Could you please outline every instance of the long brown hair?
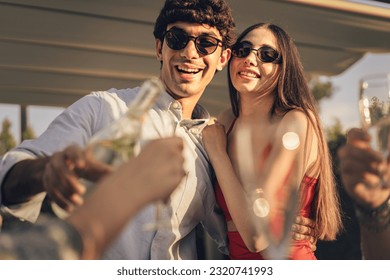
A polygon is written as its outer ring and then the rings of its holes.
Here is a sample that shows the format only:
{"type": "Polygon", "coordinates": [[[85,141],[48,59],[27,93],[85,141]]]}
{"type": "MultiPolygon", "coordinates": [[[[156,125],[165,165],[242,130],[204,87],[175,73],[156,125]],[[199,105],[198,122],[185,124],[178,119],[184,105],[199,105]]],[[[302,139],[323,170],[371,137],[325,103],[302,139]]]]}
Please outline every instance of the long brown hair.
{"type": "MultiPolygon", "coordinates": [[[[238,37],[236,43],[239,43],[247,34],[253,30],[261,27],[270,30],[277,39],[278,49],[282,59],[280,65],[281,69],[275,90],[275,101],[270,111],[270,117],[281,114],[281,116],[292,110],[297,109],[303,111],[310,121],[313,127],[319,142],[318,146],[319,170],[319,176],[313,206],[315,213],[315,221],[318,238],[328,240],[335,240],[337,233],[342,229],[341,218],[340,205],[332,169],[332,163],[316,105],[315,100],[308,86],[304,73],[303,68],[297,48],[291,37],[281,28],[273,24],[267,23],[259,23],[246,28],[238,37]]],[[[239,96],[231,81],[230,72],[231,59],[228,65],[228,79],[230,99],[233,112],[237,118],[239,115],[239,96]]]]}

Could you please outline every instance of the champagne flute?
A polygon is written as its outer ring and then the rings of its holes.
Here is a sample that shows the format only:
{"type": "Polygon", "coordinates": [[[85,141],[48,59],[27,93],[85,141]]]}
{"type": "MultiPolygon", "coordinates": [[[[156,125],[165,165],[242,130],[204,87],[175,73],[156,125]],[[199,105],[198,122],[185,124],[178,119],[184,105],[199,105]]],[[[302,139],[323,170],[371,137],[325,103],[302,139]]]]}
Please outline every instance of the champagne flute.
{"type": "MultiPolygon", "coordinates": [[[[238,164],[240,176],[247,195],[247,202],[252,221],[260,234],[264,236],[268,245],[264,253],[268,259],[287,259],[289,253],[291,242],[291,227],[294,222],[297,211],[298,201],[298,180],[296,166],[298,166],[298,159],[294,160],[282,185],[276,187],[267,173],[259,178],[259,162],[262,154],[268,148],[265,146],[259,148],[258,143],[268,142],[260,140],[266,133],[254,124],[250,124],[239,128],[236,139],[238,164]]],[[[293,131],[287,131],[283,136],[282,144],[280,148],[293,151],[299,148],[300,142],[298,134],[293,131]]]]}
{"type": "MultiPolygon", "coordinates": [[[[86,153],[97,161],[110,165],[115,168],[134,157],[138,150],[139,146],[139,139],[143,124],[149,109],[154,105],[156,100],[164,91],[164,87],[160,80],[155,76],[144,82],[141,87],[136,98],[128,105],[128,110],[119,118],[97,132],[89,141],[85,149],[86,153]]],[[[52,201],[52,210],[59,218],[66,218],[69,214],[52,201]]],[[[87,192],[84,196],[86,197],[94,188],[95,183],[84,178],[79,178],[87,188],[87,192]]]]}
{"type": "MultiPolygon", "coordinates": [[[[90,157],[96,160],[116,168],[126,162],[136,154],[138,149],[137,142],[138,139],[137,132],[140,128],[141,124],[136,123],[132,123],[129,126],[129,122],[126,118],[122,118],[110,126],[112,130],[108,131],[104,130],[91,139],[89,144],[85,147],[85,153],[90,157]]],[[[66,219],[70,213],[63,209],[54,202],[51,202],[51,207],[54,214],[61,219],[66,219]]],[[[86,192],[83,197],[87,198],[94,189],[96,182],[91,181],[83,178],[78,178],[86,188],[86,192]]]]}
{"type": "MultiPolygon", "coordinates": [[[[389,153],[390,143],[389,139],[390,135],[390,73],[386,74],[382,74],[369,76],[362,78],[360,82],[359,103],[359,111],[362,127],[371,135],[371,145],[373,149],[379,151],[387,162],[389,161],[389,153]]],[[[386,175],[385,173],[381,179],[382,188],[386,186],[386,175]]]]}

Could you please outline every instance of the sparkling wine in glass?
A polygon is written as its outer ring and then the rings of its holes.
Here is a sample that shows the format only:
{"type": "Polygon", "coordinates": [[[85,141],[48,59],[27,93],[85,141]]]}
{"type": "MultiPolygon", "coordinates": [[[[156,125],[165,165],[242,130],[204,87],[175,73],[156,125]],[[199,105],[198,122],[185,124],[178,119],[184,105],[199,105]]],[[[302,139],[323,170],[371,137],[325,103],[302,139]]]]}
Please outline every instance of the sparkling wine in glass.
{"type": "MultiPolygon", "coordinates": [[[[386,74],[381,74],[369,76],[362,78],[360,82],[359,103],[359,112],[363,129],[365,129],[371,135],[371,147],[382,154],[383,160],[389,163],[390,159],[390,143],[389,139],[390,135],[390,73],[386,74]]],[[[390,186],[387,182],[390,175],[388,171],[383,171],[379,185],[384,188],[390,186]]],[[[376,184],[371,187],[379,186],[376,184]]]]}
{"type": "Polygon", "coordinates": [[[360,82],[359,105],[359,110],[362,126],[365,130],[366,129],[372,138],[371,144],[374,149],[382,153],[385,159],[388,159],[390,143],[389,139],[390,135],[390,73],[388,74],[383,74],[364,77],[360,82]]]}
{"type": "MultiPolygon", "coordinates": [[[[143,123],[147,117],[147,113],[154,104],[157,99],[165,90],[161,81],[156,77],[152,77],[144,82],[140,88],[138,93],[134,100],[128,106],[128,110],[119,118],[96,133],[90,140],[85,149],[86,153],[96,160],[109,165],[115,168],[122,164],[137,154],[138,144],[143,123]]],[[[60,207],[53,201],[51,204],[54,214],[61,218],[65,218],[70,214],[60,207]]],[[[83,178],[79,178],[87,188],[86,196],[93,190],[96,183],[83,178]]]]}

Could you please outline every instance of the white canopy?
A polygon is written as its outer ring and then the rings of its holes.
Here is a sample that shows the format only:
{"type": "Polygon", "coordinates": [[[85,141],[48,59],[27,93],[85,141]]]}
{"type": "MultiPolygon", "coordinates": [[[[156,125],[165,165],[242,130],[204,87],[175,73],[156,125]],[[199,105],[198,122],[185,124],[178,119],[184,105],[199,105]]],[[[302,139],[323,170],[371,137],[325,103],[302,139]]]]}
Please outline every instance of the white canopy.
{"type": "MultiPolygon", "coordinates": [[[[114,87],[119,88],[137,86],[142,80],[159,73],[159,64],[155,58],[154,43],[152,32],[155,19],[163,4],[162,0],[137,1],[133,0],[22,0],[0,1],[0,103],[8,103],[26,105],[67,106],[92,90],[102,90],[114,87]]],[[[390,53],[390,11],[388,3],[380,7],[369,6],[361,2],[343,1],[324,1],[230,0],[236,20],[238,32],[256,22],[270,21],[283,27],[296,40],[306,71],[314,74],[333,75],[341,73],[368,52],[377,53],[390,53]]],[[[215,115],[229,105],[226,81],[226,72],[218,74],[200,101],[215,115]]]]}

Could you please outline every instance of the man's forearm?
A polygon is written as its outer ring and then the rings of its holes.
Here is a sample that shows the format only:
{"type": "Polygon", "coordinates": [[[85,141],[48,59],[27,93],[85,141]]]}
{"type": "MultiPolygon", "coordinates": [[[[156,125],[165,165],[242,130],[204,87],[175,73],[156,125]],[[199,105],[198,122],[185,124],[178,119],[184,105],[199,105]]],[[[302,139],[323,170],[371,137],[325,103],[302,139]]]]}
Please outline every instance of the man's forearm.
{"type": "Polygon", "coordinates": [[[2,193],[2,202],[4,205],[8,205],[20,203],[28,201],[35,195],[44,191],[42,179],[46,164],[50,157],[46,157],[32,160],[24,160],[19,162],[12,167],[7,174],[5,178],[1,189],[2,193]]]}
{"type": "Polygon", "coordinates": [[[377,207],[373,209],[369,208],[365,208],[357,204],[355,205],[356,215],[360,224],[360,230],[362,245],[362,250],[364,258],[369,259],[390,259],[390,198],[388,197],[384,202],[377,207]]]}

